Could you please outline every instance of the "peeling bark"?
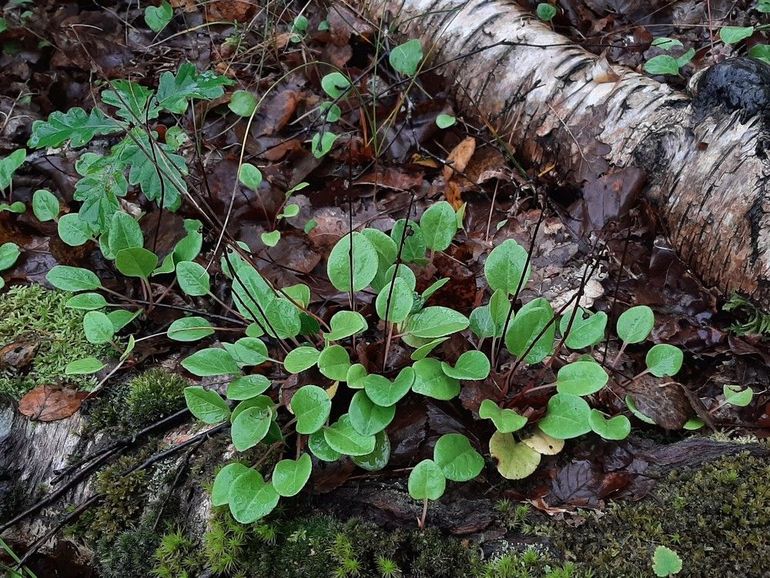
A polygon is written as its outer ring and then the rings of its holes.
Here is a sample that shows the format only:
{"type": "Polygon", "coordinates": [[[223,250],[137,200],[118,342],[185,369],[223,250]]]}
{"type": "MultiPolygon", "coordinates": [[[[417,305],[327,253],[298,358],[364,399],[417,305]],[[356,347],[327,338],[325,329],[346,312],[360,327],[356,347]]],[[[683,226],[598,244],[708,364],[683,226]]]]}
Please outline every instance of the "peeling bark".
{"type": "Polygon", "coordinates": [[[434,63],[449,62],[438,71],[452,82],[457,101],[467,114],[479,113],[492,123],[528,162],[537,165],[554,164],[566,181],[579,186],[586,178],[599,176],[610,168],[638,167],[647,173],[646,197],[656,206],[669,238],[679,255],[705,283],[726,294],[734,290],[744,293],[766,308],[770,306],[770,195],[768,191],[768,162],[764,152],[762,120],[756,117],[742,122],[739,113],[710,115],[696,123],[688,96],[654,80],[619,66],[613,67],[619,78],[613,82],[603,82],[604,68],[596,65],[598,57],[571,43],[512,2],[504,0],[389,0],[358,2],[360,8],[377,17],[394,16],[400,34],[421,38],[434,63]]]}

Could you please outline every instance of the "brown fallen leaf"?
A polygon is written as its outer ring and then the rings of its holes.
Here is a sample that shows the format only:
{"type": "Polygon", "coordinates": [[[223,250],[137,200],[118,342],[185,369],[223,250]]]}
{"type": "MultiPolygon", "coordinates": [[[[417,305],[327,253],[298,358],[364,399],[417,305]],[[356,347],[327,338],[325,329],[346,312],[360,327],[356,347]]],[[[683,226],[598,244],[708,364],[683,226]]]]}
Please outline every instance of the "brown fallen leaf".
{"type": "Polygon", "coordinates": [[[443,178],[446,184],[445,196],[448,202],[457,210],[462,204],[462,189],[464,184],[456,177],[458,173],[464,172],[469,162],[475,151],[476,145],[475,137],[465,137],[449,154],[445,165],[442,172],[443,178]]]}
{"type": "Polygon", "coordinates": [[[31,363],[35,357],[39,347],[39,343],[35,342],[15,342],[0,348],[0,368],[9,368],[17,370],[23,369],[31,363]]]}
{"type": "Polygon", "coordinates": [[[253,16],[257,9],[257,5],[245,0],[215,0],[207,6],[207,21],[219,20],[245,22],[253,16]]]}
{"type": "Polygon", "coordinates": [[[45,422],[56,421],[70,417],[79,410],[83,400],[87,397],[87,393],[64,388],[56,388],[52,386],[43,385],[35,388],[21,398],[18,409],[20,413],[34,420],[45,422]]]}

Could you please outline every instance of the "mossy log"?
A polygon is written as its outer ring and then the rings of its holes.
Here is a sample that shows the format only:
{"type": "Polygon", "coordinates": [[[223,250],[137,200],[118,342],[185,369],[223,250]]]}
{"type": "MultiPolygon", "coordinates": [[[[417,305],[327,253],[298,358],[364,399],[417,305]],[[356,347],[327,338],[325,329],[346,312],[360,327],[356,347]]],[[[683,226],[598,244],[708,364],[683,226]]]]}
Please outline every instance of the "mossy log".
{"type": "Polygon", "coordinates": [[[578,186],[607,172],[640,169],[646,173],[645,195],[656,207],[670,241],[680,256],[706,284],[726,294],[733,291],[744,293],[766,308],[770,307],[770,196],[764,120],[759,116],[745,119],[742,110],[729,114],[696,112],[688,95],[622,66],[613,66],[610,72],[606,63],[552,30],[530,13],[508,0],[360,0],[357,7],[375,19],[387,17],[404,37],[420,37],[433,66],[443,63],[436,71],[451,81],[456,99],[466,114],[479,116],[496,128],[502,140],[513,144],[519,156],[538,167],[553,165],[566,182],[578,186]]]}

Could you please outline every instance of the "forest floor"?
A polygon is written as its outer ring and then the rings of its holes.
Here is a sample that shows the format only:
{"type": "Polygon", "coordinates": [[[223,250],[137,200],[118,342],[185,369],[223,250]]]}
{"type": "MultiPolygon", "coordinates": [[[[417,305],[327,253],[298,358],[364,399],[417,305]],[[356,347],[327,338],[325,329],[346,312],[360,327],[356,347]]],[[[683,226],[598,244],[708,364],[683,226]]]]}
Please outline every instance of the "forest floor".
{"type": "MultiPolygon", "coordinates": [[[[515,143],[502,142],[492,121],[455,108],[451,84],[428,56],[418,74],[404,75],[387,56],[404,41],[386,22],[373,22],[344,3],[171,0],[172,19],[155,32],[147,25],[163,17],[131,2],[9,1],[0,11],[0,159],[28,145],[34,122],[76,107],[91,111],[110,82],[126,79],[151,88],[187,63],[230,80],[223,94],[146,120],[144,125],[187,162],[187,195],[171,210],[134,185],[118,201],[123,210],[139,219],[146,247],[163,259],[188,237],[192,220],[204,221],[200,262],[210,264],[211,291],[193,296],[171,277],[119,276],[97,240],[63,241],[62,221],[43,221],[32,209],[35,190],[52,190],[65,214],[76,214],[88,200],[75,183],[87,173],[82,152],[103,154],[114,142],[102,135],[82,149],[53,146],[29,153],[26,166],[10,171],[0,214],[0,244],[15,243],[22,254],[2,275],[6,285],[0,298],[0,393],[13,410],[4,420],[72,423],[89,448],[131,438],[98,469],[91,487],[103,497],[58,532],[72,547],[37,545],[16,576],[482,576],[652,576],[670,561],[653,560],[658,546],[682,559],[681,576],[770,576],[770,491],[767,437],[770,427],[769,318],[746,301],[703,287],[677,259],[632,174],[605,175],[576,190],[561,186],[558,166],[522,166],[515,143]],[[511,238],[527,250],[533,278],[517,292],[514,307],[544,296],[556,311],[577,299],[588,310],[607,314],[609,328],[628,307],[646,305],[654,311],[655,325],[646,342],[622,348],[607,338],[590,349],[612,375],[608,386],[591,396],[593,409],[631,417],[632,435],[617,442],[586,434],[542,455],[535,473],[521,480],[506,480],[489,457],[481,475],[462,485],[450,483],[444,496],[421,515],[423,501],[411,499],[406,480],[416,463],[433,456],[437,438],[460,432],[486,457],[494,425],[478,417],[482,401],[489,399],[535,422],[545,415],[559,365],[580,357],[564,350],[560,362],[523,368],[495,341],[459,333],[431,346],[454,363],[471,342],[493,360],[489,378],[465,381],[455,400],[409,395],[387,429],[391,457],[385,470],[367,471],[349,459],[317,463],[308,489],[259,523],[241,527],[218,508],[202,532],[190,526],[190,509],[231,451],[224,436],[193,437],[203,431],[183,411],[185,386],[219,383],[180,365],[201,344],[165,338],[169,326],[188,312],[229,324],[237,308],[230,298],[229,264],[220,263],[222,238],[243,242],[262,276],[276,287],[309,287],[306,309],[323,322],[353,305],[376,327],[375,292],[365,290],[357,303],[328,277],[326,262],[339,239],[363,226],[388,233],[405,217],[416,221],[439,200],[449,202],[462,223],[449,246],[410,263],[418,293],[444,278],[430,302],[468,316],[488,300],[483,266],[491,250],[511,238]],[[134,348],[124,358],[83,335],[84,308],[66,307],[68,295],[53,289],[45,275],[61,264],[96,271],[110,298],[129,312],[114,343],[134,348]],[[674,379],[636,378],[651,344],[675,345],[685,354],[674,379]],[[82,356],[108,360],[96,375],[65,375],[67,363],[82,356]],[[143,460],[188,441],[172,465],[134,470],[143,460]],[[323,82],[335,70],[353,79],[357,94],[341,97],[323,82]],[[245,162],[259,167],[262,176],[253,188],[238,180],[245,162]],[[317,111],[331,97],[339,118],[332,123],[317,111]],[[160,479],[176,497],[159,501],[153,484],[160,479]],[[154,428],[151,436],[131,437],[143,428],[154,428]]],[[[612,63],[642,70],[657,56],[677,58],[678,73],[659,76],[683,91],[692,74],[726,58],[751,52],[766,57],[763,2],[657,3],[564,0],[555,3],[554,28],[612,63]]],[[[362,365],[396,372],[414,361],[412,346],[374,329],[349,347],[362,365]]],[[[318,377],[284,373],[278,362],[283,341],[269,339],[270,358],[254,370],[272,380],[270,394],[278,404],[318,377]]],[[[3,463],[0,526],[35,502],[14,497],[13,480],[25,465],[3,463]]],[[[30,546],[14,534],[0,553],[7,567],[30,546]]],[[[272,463],[282,456],[262,446],[250,449],[252,461],[272,463]]],[[[58,513],[72,512],[79,504],[66,503],[58,513]]]]}

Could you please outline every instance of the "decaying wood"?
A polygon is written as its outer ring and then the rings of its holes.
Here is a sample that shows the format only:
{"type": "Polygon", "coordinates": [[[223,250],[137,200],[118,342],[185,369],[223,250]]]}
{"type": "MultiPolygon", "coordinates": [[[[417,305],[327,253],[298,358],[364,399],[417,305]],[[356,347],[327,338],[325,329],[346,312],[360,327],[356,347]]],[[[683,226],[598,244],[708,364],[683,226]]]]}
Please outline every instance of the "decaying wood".
{"type": "Polygon", "coordinates": [[[647,172],[646,196],[656,205],[670,240],[682,258],[706,284],[726,293],[739,290],[765,307],[770,306],[770,195],[768,191],[768,164],[762,147],[762,123],[756,118],[741,123],[738,114],[710,116],[696,124],[689,98],[666,85],[617,65],[608,75],[606,63],[548,28],[529,13],[507,0],[359,0],[358,7],[376,18],[386,17],[397,24],[399,34],[422,38],[433,64],[446,63],[437,70],[452,82],[457,100],[468,114],[480,113],[498,129],[503,139],[514,144],[519,155],[539,167],[553,163],[566,181],[576,185],[608,171],[636,167],[647,172]]]}

